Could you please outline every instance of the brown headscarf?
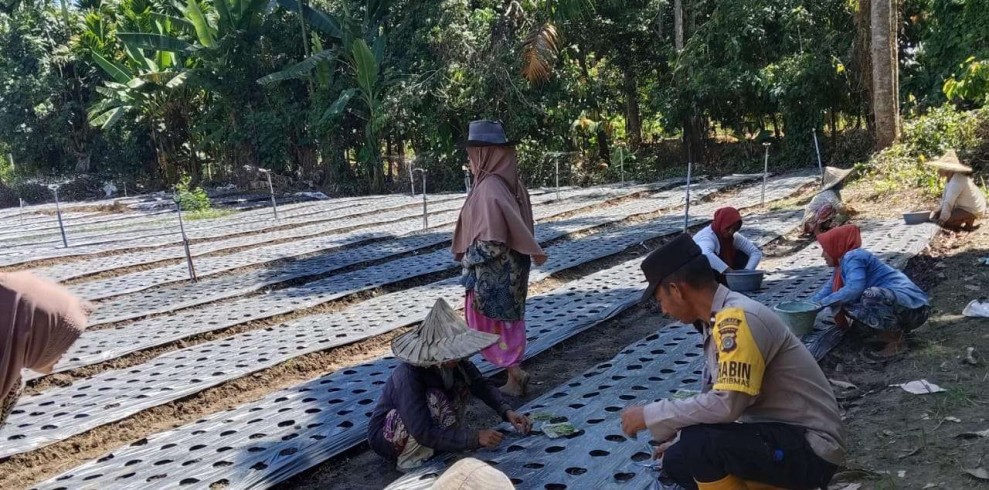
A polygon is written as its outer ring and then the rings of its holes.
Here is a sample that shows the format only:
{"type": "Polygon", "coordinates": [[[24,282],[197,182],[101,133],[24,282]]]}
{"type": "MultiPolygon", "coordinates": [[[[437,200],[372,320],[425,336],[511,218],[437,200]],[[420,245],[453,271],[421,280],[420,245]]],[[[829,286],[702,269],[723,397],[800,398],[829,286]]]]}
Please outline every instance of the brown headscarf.
{"type": "Polygon", "coordinates": [[[93,309],[90,304],[79,299],[62,286],[27,272],[0,273],[0,400],[14,388],[23,368],[34,369],[45,368],[59,359],[77,339],[86,327],[88,314],[93,309]]]}
{"type": "Polygon", "coordinates": [[[546,255],[534,237],[534,223],[531,204],[528,192],[518,175],[516,153],[514,147],[504,146],[468,147],[468,154],[475,183],[462,208],[454,233],[452,250],[456,260],[460,260],[469,247],[477,241],[492,241],[502,243],[522,254],[533,256],[546,255]]]}

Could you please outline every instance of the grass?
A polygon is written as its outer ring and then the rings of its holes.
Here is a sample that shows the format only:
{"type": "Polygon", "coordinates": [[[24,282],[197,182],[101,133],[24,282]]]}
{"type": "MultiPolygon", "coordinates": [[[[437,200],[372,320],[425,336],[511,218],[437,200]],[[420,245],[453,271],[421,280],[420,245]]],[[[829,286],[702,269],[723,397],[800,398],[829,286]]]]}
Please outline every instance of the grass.
{"type": "Polygon", "coordinates": [[[225,217],[236,213],[236,211],[228,209],[218,209],[210,208],[201,210],[188,212],[184,215],[186,219],[191,221],[212,219],[225,217]]]}

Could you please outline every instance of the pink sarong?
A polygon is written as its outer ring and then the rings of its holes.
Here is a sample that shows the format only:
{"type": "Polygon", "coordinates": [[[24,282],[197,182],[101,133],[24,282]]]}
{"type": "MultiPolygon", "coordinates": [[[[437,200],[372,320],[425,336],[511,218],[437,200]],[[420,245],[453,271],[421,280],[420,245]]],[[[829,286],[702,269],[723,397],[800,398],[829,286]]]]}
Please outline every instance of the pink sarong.
{"type": "Polygon", "coordinates": [[[465,306],[465,314],[467,323],[470,328],[478,331],[500,335],[500,341],[481,351],[482,356],[489,362],[499,367],[504,368],[516,366],[521,362],[525,351],[526,343],[526,328],[524,319],[513,321],[498,320],[487,317],[473,307],[474,290],[469,290],[466,295],[465,306]]]}

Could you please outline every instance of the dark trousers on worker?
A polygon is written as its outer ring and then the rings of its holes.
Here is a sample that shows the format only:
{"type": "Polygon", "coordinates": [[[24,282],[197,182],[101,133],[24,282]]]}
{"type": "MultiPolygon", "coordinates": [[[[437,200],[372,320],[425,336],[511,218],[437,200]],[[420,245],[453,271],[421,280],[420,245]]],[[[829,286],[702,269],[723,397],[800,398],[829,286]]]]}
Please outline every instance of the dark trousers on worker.
{"type": "MultiPolygon", "coordinates": [[[[732,264],[728,264],[732,270],[744,270],[749,260],[749,255],[743,252],[737,250],[732,264]]],[[[721,284],[727,286],[727,281],[724,274],[719,272],[715,272],[716,280],[721,284]]]]}
{"type": "Polygon", "coordinates": [[[697,489],[697,482],[714,482],[732,475],[747,481],[754,481],[788,489],[824,489],[837,469],[836,465],[826,461],[815,454],[806,439],[804,429],[792,425],[777,423],[731,423],[727,424],[709,424],[690,426],[681,430],[679,441],[666,451],[663,460],[663,475],[686,489],[697,489]]]}

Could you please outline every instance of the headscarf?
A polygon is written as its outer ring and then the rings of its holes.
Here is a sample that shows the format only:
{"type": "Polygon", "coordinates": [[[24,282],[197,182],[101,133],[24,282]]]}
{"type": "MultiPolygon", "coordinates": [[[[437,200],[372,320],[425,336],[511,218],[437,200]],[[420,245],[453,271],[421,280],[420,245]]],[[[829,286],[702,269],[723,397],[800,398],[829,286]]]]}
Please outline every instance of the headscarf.
{"type": "Polygon", "coordinates": [[[730,267],[734,262],[736,251],[734,244],[734,236],[726,237],[722,236],[725,231],[737,224],[741,224],[742,218],[738,210],[732,207],[724,207],[715,211],[711,227],[718,238],[720,246],[718,257],[730,267]]]}
{"type": "Polygon", "coordinates": [[[6,397],[20,377],[22,368],[41,369],[57,361],[79,336],[86,327],[88,315],[92,308],[90,304],[79,299],[62,286],[27,272],[0,273],[0,398],[6,397]]]}
{"type": "Polygon", "coordinates": [[[492,241],[502,243],[520,253],[531,256],[546,255],[534,237],[534,223],[531,204],[528,193],[518,174],[515,148],[506,146],[468,147],[468,153],[475,183],[462,208],[454,233],[452,251],[458,261],[471,245],[478,241],[492,241]]]}
{"type": "MultiPolygon", "coordinates": [[[[832,282],[832,292],[837,292],[844,286],[841,271],[841,259],[847,252],[861,247],[862,242],[859,227],[850,224],[837,227],[817,236],[817,239],[823,250],[835,263],[835,267],[832,282]]],[[[843,328],[848,328],[848,321],[843,309],[834,316],[837,324],[843,328]]]]}

